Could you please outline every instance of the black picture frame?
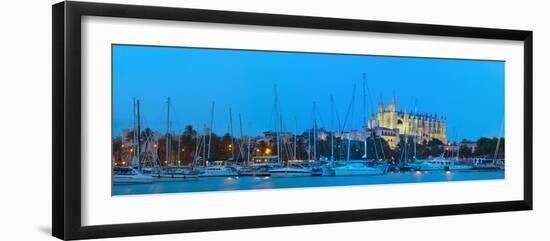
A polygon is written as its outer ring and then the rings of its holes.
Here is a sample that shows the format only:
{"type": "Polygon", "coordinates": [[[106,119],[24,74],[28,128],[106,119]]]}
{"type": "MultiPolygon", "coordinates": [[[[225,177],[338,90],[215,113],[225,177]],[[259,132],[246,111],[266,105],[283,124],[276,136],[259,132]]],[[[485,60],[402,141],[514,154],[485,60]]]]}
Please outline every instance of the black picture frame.
{"type": "Polygon", "coordinates": [[[52,232],[55,237],[66,240],[79,239],[192,232],[252,228],[375,220],[511,211],[529,210],[533,208],[532,167],[532,136],[533,98],[532,73],[533,35],[532,31],[498,29],[452,26],[344,19],[268,14],[160,7],[65,1],[52,6],[53,23],[52,44],[53,113],[52,188],[52,232]],[[290,214],[157,222],[140,222],[136,219],[136,223],[92,226],[81,226],[81,141],[83,137],[81,130],[81,20],[82,16],[94,16],[220,23],[336,30],[457,37],[524,41],[524,190],[523,199],[498,202],[470,203],[451,205],[439,205],[415,207],[393,208],[290,214]]]}

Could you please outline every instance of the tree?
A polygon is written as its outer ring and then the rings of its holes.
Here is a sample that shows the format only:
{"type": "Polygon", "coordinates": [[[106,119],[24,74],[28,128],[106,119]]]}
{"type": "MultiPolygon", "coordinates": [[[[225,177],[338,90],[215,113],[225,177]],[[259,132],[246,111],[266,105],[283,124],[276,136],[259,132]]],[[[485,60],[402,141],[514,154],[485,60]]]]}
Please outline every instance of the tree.
{"type": "MultiPolygon", "coordinates": [[[[474,151],[474,155],[477,156],[489,156],[494,155],[497,150],[497,143],[499,142],[499,138],[489,138],[483,137],[479,139],[478,138],[476,150],[474,151]]],[[[504,153],[504,138],[500,138],[500,144],[498,150],[499,155],[504,153]]]]}
{"type": "Polygon", "coordinates": [[[467,146],[463,144],[461,146],[460,144],[459,150],[459,154],[460,156],[465,158],[472,157],[473,153],[472,154],[472,149],[467,146]]]}

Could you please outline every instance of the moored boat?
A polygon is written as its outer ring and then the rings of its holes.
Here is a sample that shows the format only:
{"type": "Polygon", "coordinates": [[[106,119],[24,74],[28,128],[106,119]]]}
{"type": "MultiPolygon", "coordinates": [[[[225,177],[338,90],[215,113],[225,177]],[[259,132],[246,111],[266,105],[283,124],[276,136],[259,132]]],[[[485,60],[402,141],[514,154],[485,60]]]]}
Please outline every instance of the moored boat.
{"type": "Polygon", "coordinates": [[[498,165],[498,164],[495,160],[483,158],[477,158],[473,160],[473,169],[476,170],[498,170],[502,169],[503,165],[498,165]]]}
{"type": "Polygon", "coordinates": [[[112,180],[114,184],[130,184],[147,183],[151,183],[153,182],[153,178],[149,175],[145,175],[141,173],[132,167],[126,166],[115,166],[113,169],[112,180]]]}
{"type": "Polygon", "coordinates": [[[198,176],[201,177],[222,177],[237,176],[238,174],[236,171],[231,168],[224,166],[218,165],[220,166],[208,166],[199,168],[199,171],[198,176]]]}
{"type": "Polygon", "coordinates": [[[155,172],[151,172],[150,176],[154,178],[154,181],[182,181],[197,180],[198,176],[197,172],[195,172],[192,168],[188,167],[180,166],[167,166],[169,167],[164,167],[155,172]]]}
{"type": "Polygon", "coordinates": [[[376,167],[370,167],[365,164],[366,163],[356,162],[352,162],[347,164],[339,166],[333,167],[332,170],[333,171],[335,176],[346,176],[367,175],[380,175],[385,173],[385,169],[388,168],[376,167]]]}
{"type": "Polygon", "coordinates": [[[269,170],[271,177],[299,177],[310,176],[312,175],[312,171],[310,168],[306,168],[301,166],[288,166],[286,167],[269,170]]]}
{"type": "Polygon", "coordinates": [[[456,161],[443,158],[444,157],[440,157],[430,160],[419,160],[419,164],[415,165],[415,170],[424,171],[451,170],[449,171],[456,170],[471,170],[473,167],[469,165],[462,164],[458,164],[456,161]]]}

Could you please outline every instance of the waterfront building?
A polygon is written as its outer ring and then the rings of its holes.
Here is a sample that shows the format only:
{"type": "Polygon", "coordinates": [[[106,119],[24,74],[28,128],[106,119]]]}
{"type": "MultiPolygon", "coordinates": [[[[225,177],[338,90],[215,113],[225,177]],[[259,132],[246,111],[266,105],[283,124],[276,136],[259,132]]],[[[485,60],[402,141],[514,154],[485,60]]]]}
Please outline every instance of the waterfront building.
{"type": "Polygon", "coordinates": [[[386,140],[392,149],[396,148],[402,138],[406,136],[410,137],[416,134],[417,142],[421,143],[436,139],[446,144],[447,143],[446,126],[446,117],[439,118],[437,114],[415,113],[398,110],[395,95],[390,104],[384,106],[381,96],[380,98],[376,115],[372,112],[366,127],[385,140],[386,140]]]}

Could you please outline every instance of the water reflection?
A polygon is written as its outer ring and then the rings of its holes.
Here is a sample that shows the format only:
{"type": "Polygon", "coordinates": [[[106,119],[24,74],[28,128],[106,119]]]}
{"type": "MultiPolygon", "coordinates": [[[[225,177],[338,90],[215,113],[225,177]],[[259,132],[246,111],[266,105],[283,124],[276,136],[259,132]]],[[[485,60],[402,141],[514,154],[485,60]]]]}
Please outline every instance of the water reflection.
{"type": "Polygon", "coordinates": [[[193,192],[236,190],[267,189],[278,188],[313,187],[335,186],[362,185],[404,183],[435,182],[448,181],[481,180],[504,179],[504,171],[481,172],[475,171],[417,171],[415,172],[397,172],[376,176],[348,176],[328,177],[324,176],[310,177],[279,178],[265,177],[230,177],[208,178],[191,181],[171,182],[156,182],[149,184],[117,185],[113,185],[113,195],[164,193],[193,192]]]}

